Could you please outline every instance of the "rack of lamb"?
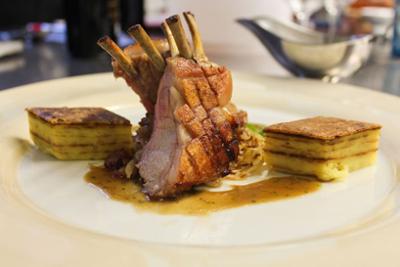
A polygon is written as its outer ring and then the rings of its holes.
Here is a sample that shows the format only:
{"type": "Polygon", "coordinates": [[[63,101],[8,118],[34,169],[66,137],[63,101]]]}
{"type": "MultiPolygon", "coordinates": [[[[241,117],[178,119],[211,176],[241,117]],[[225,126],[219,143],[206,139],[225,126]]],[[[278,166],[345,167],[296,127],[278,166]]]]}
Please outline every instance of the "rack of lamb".
{"type": "Polygon", "coordinates": [[[139,129],[135,137],[136,146],[133,158],[143,185],[143,192],[151,198],[162,198],[173,197],[184,191],[190,190],[194,186],[212,181],[229,173],[231,165],[237,160],[239,151],[239,133],[246,120],[246,113],[238,110],[231,101],[232,91],[232,80],[230,70],[207,60],[194,15],[185,11],[184,16],[191,32],[193,47],[188,42],[179,16],[175,15],[166,19],[162,26],[166,39],[152,40],[140,25],[134,25],[127,32],[138,42],[122,50],[107,36],[100,39],[97,43],[113,57],[112,64],[115,76],[124,78],[127,83],[140,98],[147,112],[146,117],[141,120],[139,129]]]}

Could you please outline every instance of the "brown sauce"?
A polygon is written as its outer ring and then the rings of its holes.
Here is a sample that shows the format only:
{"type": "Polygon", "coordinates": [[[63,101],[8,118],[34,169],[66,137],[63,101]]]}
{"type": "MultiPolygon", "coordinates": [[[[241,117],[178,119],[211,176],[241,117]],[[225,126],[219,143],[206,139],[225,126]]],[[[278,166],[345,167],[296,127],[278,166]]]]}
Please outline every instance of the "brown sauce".
{"type": "Polygon", "coordinates": [[[301,196],[315,191],[320,188],[320,183],[314,180],[295,176],[274,177],[251,184],[239,186],[232,186],[231,190],[222,192],[196,191],[185,194],[178,199],[165,201],[149,201],[146,197],[140,190],[140,186],[127,179],[122,178],[113,178],[109,172],[103,168],[97,167],[91,167],[91,169],[85,176],[85,180],[89,183],[94,185],[102,190],[112,199],[130,203],[139,210],[163,214],[202,215],[221,210],[233,208],[242,206],[262,203],[301,196]]]}

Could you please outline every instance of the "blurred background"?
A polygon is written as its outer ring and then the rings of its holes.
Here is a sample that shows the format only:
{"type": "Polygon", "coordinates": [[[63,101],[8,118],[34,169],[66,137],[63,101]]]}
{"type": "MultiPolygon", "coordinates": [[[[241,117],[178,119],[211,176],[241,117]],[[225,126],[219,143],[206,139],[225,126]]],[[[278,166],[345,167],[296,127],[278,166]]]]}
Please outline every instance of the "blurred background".
{"type": "Polygon", "coordinates": [[[109,34],[120,46],[125,47],[134,41],[125,33],[129,26],[139,23],[155,38],[162,38],[162,33],[158,25],[168,16],[190,10],[195,14],[200,27],[207,54],[214,61],[227,66],[233,70],[287,77],[291,76],[271,55],[253,35],[234,20],[241,18],[251,18],[262,15],[297,24],[320,32],[343,36],[370,34],[374,35],[374,43],[368,63],[352,76],[342,80],[341,82],[365,86],[370,88],[395,94],[400,94],[400,62],[396,59],[400,51],[400,44],[396,32],[396,2],[392,0],[268,0],[204,0],[200,1],[188,0],[38,0],[32,1],[14,0],[1,3],[0,12],[0,90],[38,81],[84,74],[111,71],[110,57],[96,45],[97,38],[109,34]]]}

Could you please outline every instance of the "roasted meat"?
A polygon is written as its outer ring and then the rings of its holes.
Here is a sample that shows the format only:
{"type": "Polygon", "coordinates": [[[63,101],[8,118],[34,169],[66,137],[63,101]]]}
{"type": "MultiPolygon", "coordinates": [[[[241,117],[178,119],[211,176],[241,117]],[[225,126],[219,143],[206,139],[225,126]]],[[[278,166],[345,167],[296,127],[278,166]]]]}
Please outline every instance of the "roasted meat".
{"type": "Polygon", "coordinates": [[[232,78],[229,70],[209,61],[206,57],[194,17],[191,13],[187,12],[184,15],[192,35],[193,49],[186,38],[180,18],[176,15],[169,18],[162,24],[167,40],[152,41],[140,26],[136,25],[129,29],[129,33],[137,40],[137,44],[122,51],[108,38],[101,39],[99,43],[113,58],[114,75],[123,77],[131,88],[139,95],[148,113],[147,120],[152,122],[146,138],[142,138],[142,145],[136,155],[138,169],[143,182],[143,191],[151,197],[158,198],[171,197],[196,185],[208,182],[229,173],[230,163],[236,160],[239,152],[238,132],[246,120],[246,112],[238,111],[231,101],[232,91],[232,78]]]}

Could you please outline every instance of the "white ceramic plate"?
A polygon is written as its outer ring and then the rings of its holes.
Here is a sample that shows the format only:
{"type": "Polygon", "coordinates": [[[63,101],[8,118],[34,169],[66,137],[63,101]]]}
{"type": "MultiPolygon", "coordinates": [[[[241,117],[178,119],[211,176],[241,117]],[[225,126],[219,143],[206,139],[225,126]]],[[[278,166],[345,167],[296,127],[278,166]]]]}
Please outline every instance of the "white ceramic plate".
{"type": "Polygon", "coordinates": [[[83,176],[88,166],[88,162],[60,162],[38,152],[29,142],[28,127],[24,108],[30,106],[104,106],[135,121],[142,116],[143,110],[136,96],[120,81],[115,81],[110,73],[51,81],[29,85],[0,93],[0,266],[203,266],[265,266],[269,264],[276,266],[397,266],[400,241],[400,191],[399,187],[400,153],[400,98],[350,86],[326,84],[314,81],[291,79],[279,79],[238,73],[234,75],[234,102],[248,111],[251,122],[272,123],[318,115],[325,115],[376,122],[383,125],[381,145],[377,165],[353,173],[343,182],[325,184],[316,192],[296,198],[227,210],[204,216],[160,215],[138,211],[128,204],[108,199],[105,194],[84,182],[83,176]]]}

